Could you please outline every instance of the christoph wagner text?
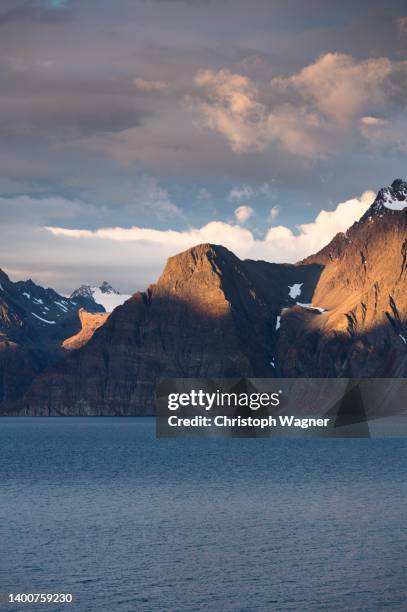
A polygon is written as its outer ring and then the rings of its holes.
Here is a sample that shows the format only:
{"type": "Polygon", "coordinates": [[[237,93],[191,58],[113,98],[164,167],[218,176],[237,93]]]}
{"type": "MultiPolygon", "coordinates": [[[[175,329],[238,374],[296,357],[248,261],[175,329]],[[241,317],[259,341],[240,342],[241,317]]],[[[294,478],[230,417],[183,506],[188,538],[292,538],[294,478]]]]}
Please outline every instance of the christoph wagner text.
{"type": "Polygon", "coordinates": [[[213,419],[209,417],[200,415],[189,418],[184,418],[173,415],[168,418],[169,427],[212,427],[212,425],[219,427],[253,427],[262,429],[276,427],[299,427],[303,429],[311,427],[328,427],[329,418],[298,418],[294,416],[284,416],[280,415],[277,419],[271,416],[260,418],[250,416],[248,417],[235,417],[231,418],[223,415],[217,416],[213,419]]]}
{"type": "Polygon", "coordinates": [[[275,407],[280,405],[280,394],[283,392],[267,393],[231,393],[218,391],[211,393],[205,392],[202,390],[190,390],[192,391],[181,393],[170,393],[168,396],[168,409],[172,411],[178,410],[179,408],[188,406],[199,407],[209,412],[214,407],[234,407],[238,406],[243,407],[248,407],[254,411],[264,407],[275,407]]]}

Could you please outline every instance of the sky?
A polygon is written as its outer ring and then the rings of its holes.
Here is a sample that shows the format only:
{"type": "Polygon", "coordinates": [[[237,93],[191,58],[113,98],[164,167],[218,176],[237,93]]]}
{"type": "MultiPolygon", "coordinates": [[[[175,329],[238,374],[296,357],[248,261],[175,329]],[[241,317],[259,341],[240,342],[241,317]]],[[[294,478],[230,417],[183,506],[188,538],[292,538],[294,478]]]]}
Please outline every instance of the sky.
{"type": "Polygon", "coordinates": [[[407,179],[407,7],[402,0],[342,0],[137,0],[1,0],[0,11],[0,266],[15,280],[29,278],[68,294],[81,283],[97,284],[106,279],[123,292],[141,290],[158,279],[167,257],[201,242],[222,243],[243,258],[295,262],[323,247],[336,232],[346,230],[369,207],[377,190],[399,177],[407,179]]]}

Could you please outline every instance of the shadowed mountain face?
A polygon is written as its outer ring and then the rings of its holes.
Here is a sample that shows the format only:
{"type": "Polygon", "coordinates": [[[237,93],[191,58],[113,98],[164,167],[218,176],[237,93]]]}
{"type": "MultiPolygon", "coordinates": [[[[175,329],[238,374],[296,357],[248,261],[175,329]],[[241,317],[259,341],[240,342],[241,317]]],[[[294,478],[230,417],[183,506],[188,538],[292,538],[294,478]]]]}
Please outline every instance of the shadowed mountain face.
{"type": "Polygon", "coordinates": [[[96,311],[104,308],[84,298],[72,300],[65,298],[53,290],[40,287],[30,280],[13,283],[4,272],[0,270],[0,401],[16,399],[26,390],[33,378],[51,363],[62,356],[60,345],[64,339],[76,333],[80,328],[78,310],[81,305],[96,311]]]}
{"type": "Polygon", "coordinates": [[[208,378],[298,376],[332,377],[353,376],[360,377],[407,376],[407,321],[406,284],[407,234],[406,183],[396,180],[391,187],[380,191],[369,211],[344,234],[340,234],[321,252],[296,265],[289,265],[240,260],[224,247],[208,244],[200,245],[169,259],[160,279],[144,293],[138,293],[113,312],[85,346],[71,352],[66,359],[53,365],[35,379],[29,390],[16,404],[4,406],[5,411],[30,415],[90,414],[151,414],[154,410],[154,391],[158,379],[177,377],[208,378]]]}

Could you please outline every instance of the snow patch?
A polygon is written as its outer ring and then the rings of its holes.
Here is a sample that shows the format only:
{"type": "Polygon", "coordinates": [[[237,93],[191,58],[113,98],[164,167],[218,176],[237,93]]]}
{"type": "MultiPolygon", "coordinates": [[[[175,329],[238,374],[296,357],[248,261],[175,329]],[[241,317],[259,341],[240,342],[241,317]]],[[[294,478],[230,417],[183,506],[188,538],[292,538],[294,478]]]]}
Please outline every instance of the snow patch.
{"type": "Polygon", "coordinates": [[[31,314],[38,319],[45,323],[52,325],[56,324],[56,322],[55,321],[51,321],[44,319],[38,315],[32,312],[31,314]]]}
{"type": "Polygon", "coordinates": [[[278,330],[281,326],[281,316],[277,316],[276,321],[275,330],[278,330]]]}
{"type": "Polygon", "coordinates": [[[43,304],[43,300],[39,298],[33,298],[33,301],[37,303],[38,304],[43,304]]]}
{"type": "Polygon", "coordinates": [[[399,200],[393,197],[388,189],[386,189],[385,191],[384,189],[383,200],[383,205],[387,208],[391,210],[400,211],[407,207],[407,198],[403,200],[399,200]]]}
{"type": "Polygon", "coordinates": [[[92,288],[93,299],[97,303],[102,305],[108,313],[112,312],[117,306],[122,305],[125,301],[131,297],[131,295],[124,294],[110,293],[101,292],[100,288],[92,288]]]}
{"type": "Polygon", "coordinates": [[[116,290],[107,282],[103,282],[100,287],[87,285],[83,285],[71,294],[71,299],[79,296],[94,300],[98,304],[102,305],[108,313],[112,312],[116,307],[122,304],[131,297],[131,295],[121,294],[116,290]]]}
{"type": "Polygon", "coordinates": [[[303,285],[303,283],[295,283],[297,284],[293,284],[293,286],[288,286],[289,290],[289,298],[290,296],[293,300],[301,295],[301,289],[303,285]]]}
{"type": "Polygon", "coordinates": [[[399,335],[399,336],[406,345],[407,345],[407,340],[404,335],[400,334],[399,335]]]}
{"type": "Polygon", "coordinates": [[[23,292],[22,295],[24,295],[27,299],[31,299],[31,297],[29,293],[23,292]]]}
{"type": "Polygon", "coordinates": [[[327,310],[323,308],[317,307],[311,304],[308,304],[296,302],[297,305],[303,308],[310,310],[316,311],[320,313],[321,314],[325,312],[327,312],[327,310]]]}
{"type": "Polygon", "coordinates": [[[64,312],[68,312],[68,308],[62,303],[56,300],[54,300],[54,303],[58,305],[64,312]]]}

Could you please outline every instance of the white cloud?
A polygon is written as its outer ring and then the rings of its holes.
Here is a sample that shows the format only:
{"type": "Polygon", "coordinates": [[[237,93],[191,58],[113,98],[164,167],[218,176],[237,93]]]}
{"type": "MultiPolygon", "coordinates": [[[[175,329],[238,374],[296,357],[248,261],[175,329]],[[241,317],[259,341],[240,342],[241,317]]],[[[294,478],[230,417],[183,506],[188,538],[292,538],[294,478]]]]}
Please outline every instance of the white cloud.
{"type": "Polygon", "coordinates": [[[271,227],[266,235],[261,248],[270,255],[274,255],[274,260],[291,262],[296,261],[320,250],[339,232],[344,232],[365,213],[374,200],[375,193],[371,191],[366,191],[360,197],[354,198],[338,204],[333,211],[322,210],[317,216],[313,222],[299,225],[296,233],[284,226],[271,227]]]}
{"type": "Polygon", "coordinates": [[[159,246],[168,251],[168,256],[174,254],[178,251],[201,243],[212,242],[224,245],[233,250],[237,250],[239,243],[243,240],[253,240],[252,235],[250,231],[238,226],[218,221],[213,221],[199,228],[191,228],[185,231],[167,230],[159,230],[148,228],[141,228],[136,226],[129,228],[112,227],[93,230],[71,229],[59,227],[46,227],[45,229],[53,235],[81,240],[124,242],[144,244],[147,253],[150,246],[159,246]]]}
{"type": "Polygon", "coordinates": [[[253,208],[247,205],[243,205],[235,209],[234,213],[236,218],[239,223],[244,224],[254,213],[254,212],[253,208]]]}
{"type": "Polygon", "coordinates": [[[387,123],[387,121],[380,118],[375,117],[371,116],[365,116],[360,119],[362,124],[368,126],[372,126],[383,125],[387,123]]]}
{"type": "Polygon", "coordinates": [[[125,257],[138,272],[136,278],[142,277],[146,285],[157,278],[165,262],[166,258],[200,243],[212,243],[224,245],[242,258],[260,259],[279,262],[295,262],[321,249],[339,232],[343,232],[364,214],[374,199],[374,192],[368,191],[359,196],[338,204],[334,211],[321,211],[313,222],[299,225],[296,232],[285,226],[270,227],[263,239],[257,239],[251,231],[238,225],[216,221],[211,222],[199,228],[190,228],[184,231],[164,230],[135,227],[129,228],[113,227],[94,230],[70,229],[59,227],[47,227],[46,230],[56,242],[63,240],[65,258],[78,257],[78,253],[90,253],[92,259],[96,259],[101,269],[113,261],[118,267],[125,257]],[[147,279],[147,270],[150,275],[147,279]]]}

